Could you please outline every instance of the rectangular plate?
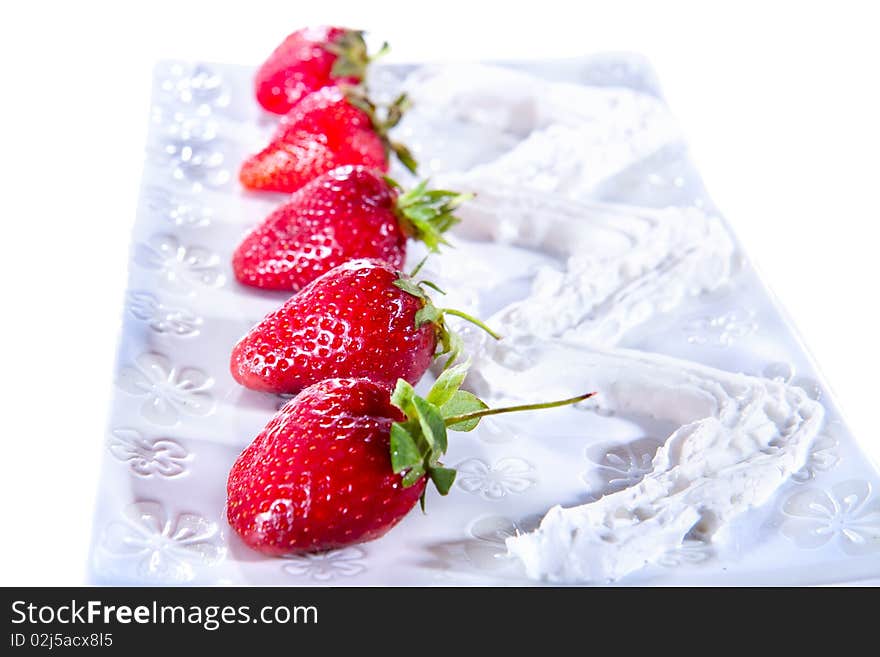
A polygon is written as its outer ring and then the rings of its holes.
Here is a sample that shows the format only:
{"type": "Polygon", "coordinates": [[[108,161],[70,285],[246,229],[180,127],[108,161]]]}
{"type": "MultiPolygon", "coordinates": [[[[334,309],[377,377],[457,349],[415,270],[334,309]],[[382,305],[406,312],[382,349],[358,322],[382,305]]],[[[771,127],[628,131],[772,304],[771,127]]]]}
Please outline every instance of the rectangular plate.
{"type": "MultiPolygon", "coordinates": [[[[482,585],[527,583],[515,563],[503,558],[505,537],[528,528],[553,504],[582,502],[602,486],[635,482],[667,427],[636,418],[601,417],[571,410],[485,423],[473,434],[453,435],[447,462],[460,467],[458,483],[446,500],[429,494],[427,516],[415,511],[379,541],[326,554],[282,559],[266,559],[244,547],[224,521],[226,474],[239,452],[260,430],[284,400],[242,389],[228,374],[228,353],[238,338],[286,297],[239,287],[231,273],[229,256],[245,231],[267,215],[283,196],[243,193],[235,178],[240,161],[263,144],[274,123],[258,110],[252,94],[252,70],[237,66],[163,62],[155,70],[152,117],[143,184],[136,223],[105,457],[94,524],[90,569],[93,583],[482,585]],[[553,441],[534,439],[551,432],[553,441]]],[[[725,370],[790,381],[824,404],[827,422],[810,450],[806,466],[766,504],[736,519],[723,545],[688,544],[622,581],[626,584],[814,584],[859,580],[880,575],[880,477],[854,441],[803,347],[737,245],[736,274],[720,289],[684,299],[624,333],[615,345],[666,354],[725,370]]],[[[665,124],[631,136],[625,130],[606,143],[597,137],[592,160],[600,172],[581,195],[588,200],[646,208],[689,207],[715,212],[675,130],[665,124]]],[[[650,105],[663,104],[652,70],[638,57],[602,56],[561,61],[503,64],[550,81],[574,83],[588,89],[621,89],[650,105]]],[[[428,149],[418,136],[434,133],[440,155],[426,162],[428,170],[442,176],[448,162],[474,156],[456,151],[468,132],[444,135],[444,124],[407,128],[419,151],[428,149]]],[[[374,88],[387,96],[415,66],[385,66],[377,70],[374,88]]],[[[582,106],[600,136],[615,133],[618,114],[582,106]]],[[[514,130],[503,139],[521,140],[514,130]]]]}

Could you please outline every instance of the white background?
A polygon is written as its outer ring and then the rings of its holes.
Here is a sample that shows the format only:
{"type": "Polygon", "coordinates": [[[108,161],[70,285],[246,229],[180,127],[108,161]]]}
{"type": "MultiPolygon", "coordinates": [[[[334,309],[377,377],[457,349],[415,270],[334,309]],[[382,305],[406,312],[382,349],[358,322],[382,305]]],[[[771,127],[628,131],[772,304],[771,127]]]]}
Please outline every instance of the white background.
{"type": "Polygon", "coordinates": [[[684,2],[385,2],[374,1],[176,2],[3,3],[0,13],[0,304],[0,410],[0,585],[82,583],[125,279],[129,232],[133,221],[147,122],[152,63],[162,57],[258,64],[289,31],[307,24],[332,23],[365,28],[393,45],[392,59],[464,59],[563,56],[603,50],[639,51],[650,58],[712,194],[794,321],[827,378],[857,436],[879,454],[880,438],[876,423],[880,377],[878,340],[880,201],[880,41],[870,3],[684,2]]]}

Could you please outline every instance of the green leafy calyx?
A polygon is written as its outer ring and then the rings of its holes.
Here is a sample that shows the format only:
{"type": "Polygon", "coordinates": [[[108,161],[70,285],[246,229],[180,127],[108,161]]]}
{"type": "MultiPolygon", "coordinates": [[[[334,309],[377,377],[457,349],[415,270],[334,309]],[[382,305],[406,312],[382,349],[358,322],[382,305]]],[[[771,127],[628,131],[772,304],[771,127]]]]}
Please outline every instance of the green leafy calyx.
{"type": "Polygon", "coordinates": [[[350,103],[365,113],[370,119],[373,129],[380,138],[384,146],[387,158],[393,153],[404,166],[412,173],[416,173],[418,165],[412,153],[405,145],[390,138],[389,131],[397,125],[411,104],[406,94],[401,94],[389,104],[379,106],[371,100],[363,84],[349,86],[344,89],[347,98],[350,103]]]}
{"type": "Polygon", "coordinates": [[[338,78],[353,78],[360,81],[366,79],[367,68],[369,64],[385,54],[390,50],[387,43],[383,43],[379,51],[370,56],[364,37],[365,31],[348,29],[331,42],[324,44],[324,49],[335,55],[336,59],[331,70],[331,76],[338,78]]]}
{"type": "MultiPolygon", "coordinates": [[[[433,252],[437,252],[440,245],[449,245],[442,234],[461,220],[454,213],[462,204],[475,196],[448,190],[428,190],[428,181],[424,180],[408,191],[401,191],[396,203],[396,212],[403,231],[409,237],[422,241],[433,252]]],[[[401,185],[386,175],[386,181],[394,188],[402,190],[401,185]]]]}
{"type": "Polygon", "coordinates": [[[441,460],[447,449],[447,429],[469,431],[476,427],[479,420],[448,425],[447,418],[484,409],[488,407],[473,395],[459,389],[466,375],[468,364],[464,363],[445,370],[425,397],[418,396],[411,384],[400,378],[391,396],[391,402],[405,414],[406,420],[392,424],[390,437],[392,470],[396,473],[403,473],[403,485],[408,488],[427,475],[441,494],[446,496],[455,480],[455,471],[442,465],[441,460]]]}
{"type": "MultiPolygon", "coordinates": [[[[438,348],[435,357],[447,356],[444,369],[448,369],[459,357],[463,348],[463,342],[460,336],[447,326],[446,316],[451,315],[459,317],[479,327],[497,340],[502,337],[480,320],[462,311],[449,308],[438,308],[433,302],[425,288],[427,287],[443,294],[442,290],[429,281],[422,280],[416,281],[410,276],[400,273],[398,279],[394,281],[394,285],[405,292],[422,300],[422,306],[415,315],[415,328],[418,329],[428,323],[432,323],[436,327],[438,348]]],[[[424,262],[424,259],[412,274],[416,274],[424,262]]]]}
{"type": "MultiPolygon", "coordinates": [[[[425,397],[417,395],[412,385],[400,378],[391,396],[391,402],[404,413],[406,420],[392,424],[390,435],[391,462],[394,473],[403,475],[402,484],[406,487],[412,486],[425,476],[429,477],[441,495],[447,495],[455,479],[455,470],[444,466],[441,461],[448,448],[447,430],[468,431],[475,429],[483,416],[564,406],[582,401],[596,393],[589,393],[562,400],[491,409],[481,400],[471,393],[461,390],[470,363],[466,362],[444,370],[425,397]]],[[[421,500],[424,510],[424,493],[421,500]]]]}

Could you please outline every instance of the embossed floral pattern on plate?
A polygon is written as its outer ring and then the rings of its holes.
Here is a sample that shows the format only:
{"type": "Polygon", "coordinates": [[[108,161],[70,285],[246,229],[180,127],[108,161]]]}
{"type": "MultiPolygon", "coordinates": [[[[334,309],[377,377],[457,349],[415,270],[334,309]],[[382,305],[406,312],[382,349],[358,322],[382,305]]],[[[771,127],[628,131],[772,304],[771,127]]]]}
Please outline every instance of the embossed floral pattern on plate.
{"type": "Polygon", "coordinates": [[[177,237],[169,234],[159,234],[154,236],[145,243],[138,246],[135,253],[135,262],[142,267],[156,272],[159,278],[159,285],[162,289],[179,294],[191,294],[197,286],[218,287],[224,283],[224,277],[219,266],[219,256],[201,247],[183,245],[177,237]]]}
{"type": "Polygon", "coordinates": [[[806,463],[802,469],[792,475],[792,480],[798,483],[805,483],[813,480],[821,473],[830,471],[840,463],[841,458],[839,452],[839,440],[836,435],[837,431],[836,423],[832,423],[817,436],[810,448],[806,463]]]}
{"type": "Polygon", "coordinates": [[[470,493],[480,495],[485,499],[496,500],[511,494],[522,494],[532,487],[537,483],[537,472],[534,466],[524,459],[513,457],[505,457],[491,464],[483,459],[471,458],[463,461],[456,466],[457,473],[456,482],[460,488],[470,493]]]}
{"type": "Polygon", "coordinates": [[[623,489],[639,482],[645,475],[651,471],[652,461],[660,444],[658,440],[646,437],[626,443],[604,443],[586,448],[586,459],[596,466],[583,474],[583,480],[591,487],[594,497],[600,497],[623,489]]]}
{"type": "Polygon", "coordinates": [[[197,416],[205,416],[214,411],[215,401],[210,392],[214,382],[212,378],[199,370],[187,367],[182,368],[172,365],[168,358],[163,355],[155,353],[146,353],[139,356],[132,365],[122,368],[117,378],[117,387],[132,395],[145,398],[140,410],[143,417],[154,424],[168,426],[176,424],[182,415],[197,416]]]}
{"type": "Polygon", "coordinates": [[[819,548],[833,542],[846,554],[857,556],[880,552],[880,498],[873,494],[871,483],[861,480],[848,480],[834,485],[828,489],[812,487],[798,490],[789,496],[782,505],[783,520],[781,526],[782,533],[800,547],[811,549],[819,548]]]}
{"type": "Polygon", "coordinates": [[[144,322],[154,331],[159,334],[183,337],[192,337],[199,334],[203,322],[202,318],[183,308],[168,306],[162,303],[153,295],[147,292],[133,291],[128,294],[126,300],[128,310],[133,317],[144,322]]]}
{"type": "Polygon", "coordinates": [[[154,118],[157,122],[165,123],[165,135],[153,152],[158,161],[165,162],[170,169],[172,179],[193,182],[195,190],[200,190],[202,186],[217,187],[224,185],[231,179],[229,171],[224,167],[225,157],[217,141],[217,127],[214,121],[198,117],[185,118],[176,114],[169,120],[165,119],[162,112],[157,110],[154,118]]]}
{"type": "Polygon", "coordinates": [[[143,477],[157,476],[170,478],[183,474],[191,457],[188,451],[178,442],[167,438],[147,439],[137,429],[119,428],[112,431],[109,449],[114,458],[128,465],[133,473],[143,477]]]}
{"type": "Polygon", "coordinates": [[[191,66],[180,64],[174,64],[169,67],[160,83],[159,87],[163,95],[167,94],[170,98],[170,102],[175,105],[180,104],[193,107],[196,112],[202,114],[210,113],[214,109],[221,109],[227,107],[230,102],[230,94],[221,74],[212,68],[202,64],[191,66]]]}
{"type": "Polygon", "coordinates": [[[300,556],[287,557],[282,567],[283,571],[290,576],[308,578],[320,582],[325,582],[336,579],[353,577],[366,571],[366,565],[364,561],[366,553],[361,547],[348,547],[342,549],[318,553],[307,554],[300,556]]]}
{"type": "Polygon", "coordinates": [[[101,547],[112,557],[130,563],[134,575],[142,579],[172,582],[186,582],[195,578],[200,568],[215,565],[224,559],[226,550],[221,541],[217,525],[196,514],[184,513],[170,518],[160,503],[152,501],[141,501],[130,505],[123,511],[122,519],[107,526],[101,538],[101,547]]]}
{"type": "Polygon", "coordinates": [[[146,206],[149,212],[176,227],[197,228],[204,228],[210,225],[214,214],[212,209],[186,199],[178,197],[159,187],[149,187],[144,192],[146,206]]]}

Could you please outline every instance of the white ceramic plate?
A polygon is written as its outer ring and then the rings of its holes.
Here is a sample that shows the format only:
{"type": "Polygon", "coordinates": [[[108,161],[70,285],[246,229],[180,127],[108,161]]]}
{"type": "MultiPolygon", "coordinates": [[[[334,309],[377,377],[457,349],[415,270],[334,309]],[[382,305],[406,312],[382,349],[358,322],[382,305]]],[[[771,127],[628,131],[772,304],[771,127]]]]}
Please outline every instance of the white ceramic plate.
{"type": "MultiPolygon", "coordinates": [[[[229,267],[230,254],[246,230],[263,218],[282,196],[243,193],[235,178],[240,160],[263,145],[274,121],[257,110],[248,68],[163,61],[155,70],[151,129],[133,247],[103,473],[95,517],[90,572],[94,583],[467,585],[528,583],[517,563],[504,557],[504,537],[531,528],[552,505],[580,503],[640,480],[658,444],[674,427],[660,421],[568,409],[484,422],[475,433],[453,434],[446,463],[459,466],[458,481],[447,499],[429,494],[427,516],[415,511],[382,540],[322,555],[269,560],[245,548],[224,521],[226,473],[239,452],[260,430],[284,400],[242,389],[228,374],[228,355],[236,340],[285,297],[238,286],[229,267]]],[[[444,72],[397,65],[379,68],[370,84],[381,97],[412,85],[420,104],[398,131],[418,153],[425,170],[443,181],[502,180],[515,188],[536,190],[543,210],[558,201],[550,231],[575,230],[561,242],[577,241],[577,208],[589,207],[590,218],[616,227],[694,212],[732,234],[707,197],[649,67],[637,57],[610,56],[502,65],[533,77],[534,85],[518,89],[481,82],[479,68],[443,82],[444,72]],[[579,140],[561,138],[502,164],[539,129],[573,128],[579,140]],[[481,166],[490,168],[483,177],[461,175],[481,166]]],[[[803,468],[765,504],[739,517],[716,544],[692,542],[620,581],[624,584],[813,584],[863,580],[880,576],[880,477],[855,442],[791,327],[731,237],[731,253],[705,258],[731,271],[686,271],[685,284],[666,286],[662,299],[654,293],[586,333],[601,345],[652,351],[718,368],[790,382],[824,404],[826,419],[803,468]]],[[[436,278],[456,286],[453,301],[487,317],[528,292],[537,274],[565,269],[566,249],[540,236],[511,236],[507,224],[489,224],[476,207],[457,233],[455,253],[430,263],[436,278]]],[[[528,193],[511,212],[528,213],[528,193]]]]}

